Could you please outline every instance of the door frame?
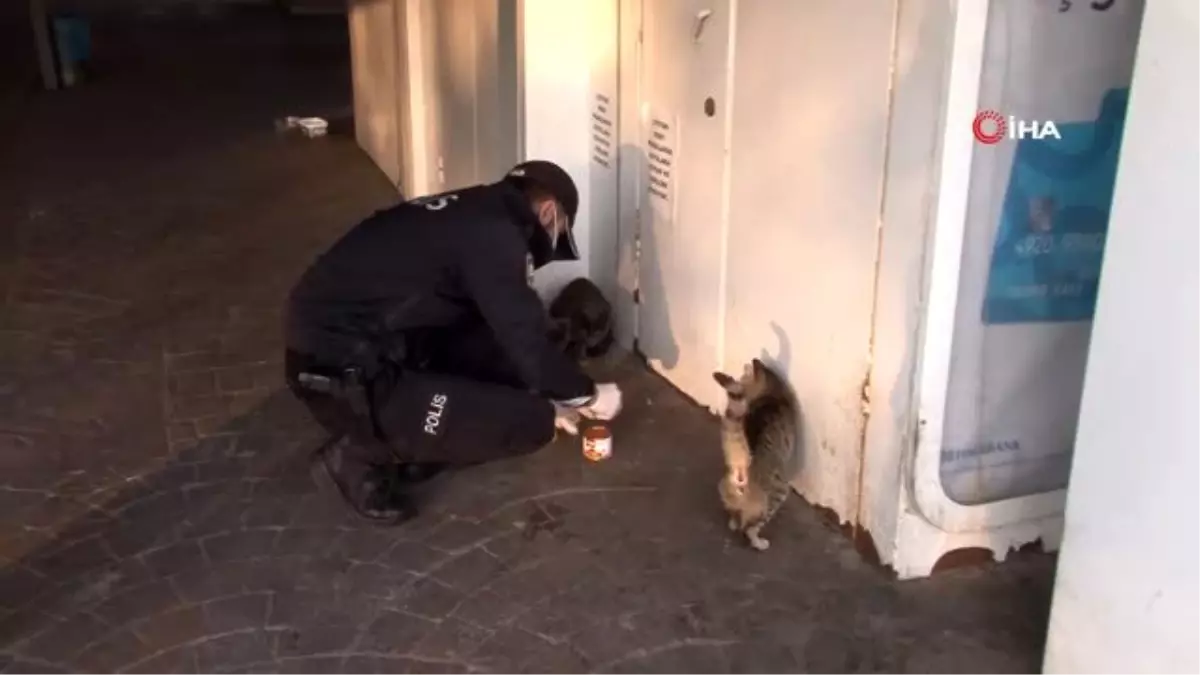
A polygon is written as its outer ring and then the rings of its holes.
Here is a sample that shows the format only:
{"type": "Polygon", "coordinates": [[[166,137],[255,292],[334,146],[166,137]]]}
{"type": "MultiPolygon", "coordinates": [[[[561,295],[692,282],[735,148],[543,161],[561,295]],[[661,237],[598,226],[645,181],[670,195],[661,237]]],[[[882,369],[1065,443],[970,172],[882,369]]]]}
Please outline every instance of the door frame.
{"type": "MultiPolygon", "coordinates": [[[[642,304],[642,238],[646,222],[648,166],[645,154],[646,130],[652,110],[645,89],[646,47],[644,25],[647,0],[618,0],[618,103],[620,111],[618,129],[618,207],[620,230],[618,237],[618,286],[621,291],[614,302],[619,328],[619,341],[642,359],[650,369],[665,379],[689,398],[716,413],[715,399],[708,400],[697,392],[685,392],[641,349],[640,340],[644,326],[640,319],[642,304]]],[[[725,369],[728,262],[730,219],[731,148],[732,142],[736,41],[738,0],[726,0],[722,11],[728,12],[728,26],[725,41],[725,75],[722,90],[727,101],[720,131],[722,164],[719,182],[719,215],[716,223],[719,240],[718,281],[713,363],[717,369],[725,369]]],[[[672,195],[672,210],[678,212],[679,202],[676,195],[672,195]]],[[[677,152],[682,150],[684,140],[680,137],[677,152]]]]}
{"type": "Polygon", "coordinates": [[[426,128],[426,113],[423,103],[414,93],[424,91],[425,84],[424,61],[419,42],[420,13],[419,0],[395,0],[396,42],[396,104],[398,119],[399,154],[401,158],[400,181],[397,187],[403,197],[408,198],[424,195],[429,191],[428,178],[426,169],[427,155],[427,140],[424,134],[415,131],[426,128]]]}

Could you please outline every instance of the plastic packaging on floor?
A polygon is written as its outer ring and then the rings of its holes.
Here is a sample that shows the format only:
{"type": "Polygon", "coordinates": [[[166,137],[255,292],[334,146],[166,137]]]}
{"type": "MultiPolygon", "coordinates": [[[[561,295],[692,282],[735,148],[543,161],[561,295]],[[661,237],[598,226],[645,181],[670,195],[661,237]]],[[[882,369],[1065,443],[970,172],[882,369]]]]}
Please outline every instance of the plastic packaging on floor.
{"type": "Polygon", "coordinates": [[[326,135],[328,128],[328,122],[324,118],[318,117],[299,117],[289,116],[276,121],[276,128],[281,131],[299,129],[306,136],[310,138],[320,137],[326,135]]]}

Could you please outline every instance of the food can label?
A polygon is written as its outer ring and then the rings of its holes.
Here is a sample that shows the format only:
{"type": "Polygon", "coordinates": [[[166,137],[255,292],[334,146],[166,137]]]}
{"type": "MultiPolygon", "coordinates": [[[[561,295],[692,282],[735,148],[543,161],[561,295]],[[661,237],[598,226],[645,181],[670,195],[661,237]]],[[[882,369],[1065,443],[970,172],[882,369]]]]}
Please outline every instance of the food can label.
{"type": "Polygon", "coordinates": [[[592,461],[600,461],[606,459],[611,456],[612,450],[612,437],[600,438],[589,438],[584,435],[583,442],[583,453],[586,458],[592,461]]]}

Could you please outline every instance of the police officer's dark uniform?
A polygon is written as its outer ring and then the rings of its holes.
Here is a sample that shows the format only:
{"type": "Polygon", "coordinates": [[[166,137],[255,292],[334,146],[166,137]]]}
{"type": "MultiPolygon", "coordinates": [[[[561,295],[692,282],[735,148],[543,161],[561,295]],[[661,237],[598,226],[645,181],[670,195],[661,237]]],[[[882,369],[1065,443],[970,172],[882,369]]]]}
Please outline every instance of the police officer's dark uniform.
{"type": "Polygon", "coordinates": [[[554,438],[554,400],[578,405],[593,396],[596,384],[550,342],[544,306],[527,281],[527,253],[536,267],[554,260],[576,260],[579,256],[570,230],[579,202],[574,184],[563,170],[550,162],[527,162],[499,182],[409,201],[376,213],[350,230],[304,274],[290,296],[286,324],[288,385],[327,430],[340,439],[314,455],[314,476],[337,487],[359,514],[377,522],[398,522],[416,513],[398,485],[413,466],[464,465],[533,452],[554,438]],[[535,185],[554,197],[567,213],[569,227],[552,249],[550,237],[538,222],[525,189],[535,185]]]}

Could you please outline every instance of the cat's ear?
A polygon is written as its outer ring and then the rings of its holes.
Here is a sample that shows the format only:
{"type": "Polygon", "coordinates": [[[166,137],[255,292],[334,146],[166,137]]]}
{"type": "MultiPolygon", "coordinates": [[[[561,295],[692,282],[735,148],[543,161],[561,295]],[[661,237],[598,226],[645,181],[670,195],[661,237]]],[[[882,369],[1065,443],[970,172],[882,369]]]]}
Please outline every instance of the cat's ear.
{"type": "Polygon", "coordinates": [[[724,388],[728,390],[736,384],[736,380],[724,373],[720,372],[714,372],[713,375],[714,380],[724,388]]]}
{"type": "Polygon", "coordinates": [[[755,376],[760,375],[767,369],[765,365],[759,358],[753,358],[751,364],[751,371],[755,376]]]}

